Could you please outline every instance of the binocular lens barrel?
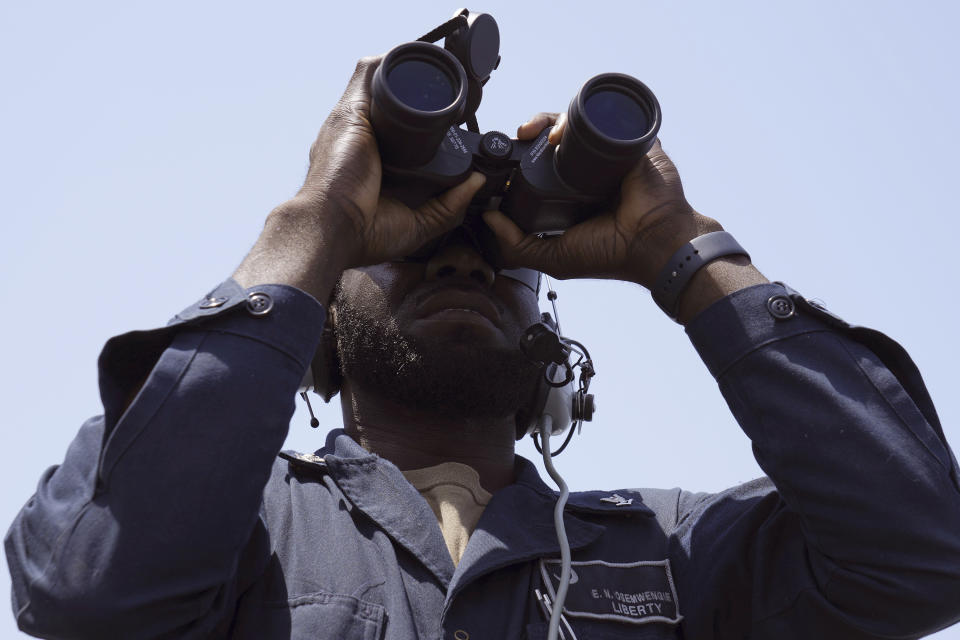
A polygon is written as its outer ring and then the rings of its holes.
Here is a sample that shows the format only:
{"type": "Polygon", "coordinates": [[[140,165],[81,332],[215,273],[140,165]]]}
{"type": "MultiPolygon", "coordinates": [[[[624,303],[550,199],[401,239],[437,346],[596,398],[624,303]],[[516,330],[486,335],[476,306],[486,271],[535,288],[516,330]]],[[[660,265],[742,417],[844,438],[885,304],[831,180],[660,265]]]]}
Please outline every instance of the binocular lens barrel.
{"type": "Polygon", "coordinates": [[[585,193],[604,194],[616,189],[623,176],[653,147],[660,126],[661,116],[659,104],[654,95],[645,85],[634,78],[623,74],[608,73],[596,76],[586,82],[571,102],[568,111],[567,125],[555,157],[557,171],[567,184],[585,193]]]}
{"type": "Polygon", "coordinates": [[[371,85],[371,119],[384,162],[397,166],[412,167],[423,165],[431,159],[449,127],[462,121],[467,99],[467,81],[465,72],[457,59],[450,53],[435,45],[421,42],[411,42],[400,45],[388,52],[374,74],[371,85]]]}

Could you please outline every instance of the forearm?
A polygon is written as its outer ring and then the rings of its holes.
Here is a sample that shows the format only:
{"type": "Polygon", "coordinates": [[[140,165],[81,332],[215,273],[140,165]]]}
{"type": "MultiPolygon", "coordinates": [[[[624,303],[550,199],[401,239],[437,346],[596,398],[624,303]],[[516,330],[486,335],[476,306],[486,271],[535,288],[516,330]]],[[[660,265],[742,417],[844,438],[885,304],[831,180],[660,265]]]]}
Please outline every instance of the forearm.
{"type": "Polygon", "coordinates": [[[333,202],[311,202],[301,196],[284,203],[273,210],[266,220],[264,229],[254,246],[233,274],[233,279],[245,289],[263,283],[286,284],[306,292],[322,303],[327,302],[342,272],[351,261],[350,248],[355,232],[341,217],[325,214],[323,209],[335,206],[333,202]]]}
{"type": "Polygon", "coordinates": [[[244,291],[231,309],[162,330],[129,334],[110,341],[100,362],[105,417],[86,424],[60,467],[50,471],[7,535],[6,548],[14,582],[14,601],[21,627],[51,637],[154,637],[175,632],[180,637],[203,637],[231,605],[238,559],[257,522],[263,487],[287,431],[294,395],[316,345],[323,318],[322,308],[302,293],[279,287],[257,288],[272,297],[273,309],[264,317],[248,314],[244,291]],[[115,379],[134,359],[148,356],[136,347],[162,332],[170,332],[170,346],[163,351],[136,397],[125,410],[116,406],[127,394],[124,388],[140,382],[115,379]]]}
{"type": "Polygon", "coordinates": [[[944,440],[916,369],[905,355],[898,357],[895,342],[872,335],[885,352],[884,359],[860,342],[864,330],[847,328],[798,303],[792,316],[776,318],[767,306],[770,299],[788,293],[776,285],[743,290],[717,303],[688,324],[688,332],[716,378],[733,414],[752,441],[758,462],[773,480],[786,507],[747,544],[756,556],[756,617],[765,620],[766,632],[805,629],[811,632],[825,620],[802,614],[816,609],[837,612],[830,625],[852,624],[863,632],[911,637],[948,623],[960,613],[960,508],[956,463],[944,440]],[[787,556],[786,549],[797,548],[787,536],[798,536],[806,557],[787,556]],[[772,592],[780,596],[793,589],[792,599],[775,601],[772,592]]]}

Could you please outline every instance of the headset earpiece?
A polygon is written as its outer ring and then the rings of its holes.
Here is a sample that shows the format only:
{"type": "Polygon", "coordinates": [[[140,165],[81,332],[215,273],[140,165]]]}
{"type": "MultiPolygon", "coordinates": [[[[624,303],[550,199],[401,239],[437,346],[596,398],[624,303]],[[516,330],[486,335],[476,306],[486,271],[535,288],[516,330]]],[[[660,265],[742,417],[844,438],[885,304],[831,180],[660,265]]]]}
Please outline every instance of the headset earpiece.
{"type": "MultiPolygon", "coordinates": [[[[520,440],[527,435],[533,435],[535,440],[543,416],[550,415],[551,435],[557,435],[574,426],[579,427],[583,421],[591,421],[595,410],[594,395],[587,393],[591,378],[596,374],[588,352],[580,342],[560,336],[559,326],[548,313],[542,313],[540,322],[530,326],[521,337],[519,348],[530,359],[540,365],[541,374],[529,402],[516,413],[516,439],[520,440]],[[580,368],[579,382],[575,384],[574,368],[580,368]],[[573,355],[580,356],[575,362],[570,362],[573,355]]],[[[564,449],[573,433],[571,428],[571,433],[555,455],[564,449]]],[[[550,299],[555,300],[555,292],[550,299]]]]}
{"type": "MultiPolygon", "coordinates": [[[[516,416],[516,440],[520,440],[524,437],[534,432],[536,428],[538,419],[543,413],[551,387],[545,382],[543,374],[538,379],[530,399],[526,405],[518,410],[516,416]]],[[[552,362],[548,367],[556,367],[552,362]]]]}
{"type": "Polygon", "coordinates": [[[551,387],[545,383],[546,368],[549,363],[556,366],[553,362],[559,352],[559,337],[556,331],[556,325],[549,313],[542,313],[540,322],[536,323],[525,330],[521,338],[519,346],[524,355],[541,366],[541,373],[529,400],[516,414],[516,439],[519,440],[531,433],[536,427],[537,419],[542,413],[551,387]]]}
{"type": "Polygon", "coordinates": [[[325,325],[322,331],[319,345],[310,367],[313,374],[314,384],[314,391],[328,403],[340,390],[342,383],[339,357],[337,351],[335,331],[331,325],[325,325]]]}
{"type": "Polygon", "coordinates": [[[578,403],[574,386],[574,374],[569,361],[572,351],[558,333],[558,326],[549,313],[542,313],[540,322],[530,326],[521,337],[520,348],[524,355],[541,366],[541,373],[529,402],[516,413],[516,436],[517,440],[536,431],[539,419],[546,412],[553,416],[554,433],[561,433],[571,424],[573,412],[578,403]]]}
{"type": "Polygon", "coordinates": [[[319,344],[309,367],[300,386],[300,391],[303,392],[312,390],[327,403],[339,392],[342,384],[339,358],[337,353],[336,338],[332,313],[322,330],[319,344]]]}

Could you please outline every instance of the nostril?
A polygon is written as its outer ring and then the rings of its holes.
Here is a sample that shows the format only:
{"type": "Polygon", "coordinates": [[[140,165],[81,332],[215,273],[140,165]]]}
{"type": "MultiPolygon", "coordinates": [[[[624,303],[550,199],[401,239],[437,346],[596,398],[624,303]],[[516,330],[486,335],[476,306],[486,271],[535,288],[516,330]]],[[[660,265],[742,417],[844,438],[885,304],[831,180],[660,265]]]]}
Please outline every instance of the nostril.
{"type": "Polygon", "coordinates": [[[488,284],[487,276],[484,272],[478,269],[476,269],[470,272],[470,277],[482,285],[488,284]]]}
{"type": "Polygon", "coordinates": [[[450,276],[456,274],[456,268],[450,265],[444,265],[438,269],[436,273],[436,277],[441,278],[450,276]]]}

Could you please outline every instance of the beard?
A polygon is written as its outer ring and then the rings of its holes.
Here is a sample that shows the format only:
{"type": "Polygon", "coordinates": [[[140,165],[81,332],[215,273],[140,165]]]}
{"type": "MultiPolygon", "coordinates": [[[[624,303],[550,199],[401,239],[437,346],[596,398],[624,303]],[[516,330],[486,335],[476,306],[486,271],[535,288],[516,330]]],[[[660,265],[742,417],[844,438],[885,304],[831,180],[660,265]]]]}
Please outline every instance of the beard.
{"type": "Polygon", "coordinates": [[[467,421],[500,419],[514,414],[531,400],[539,374],[539,367],[524,356],[519,349],[494,348],[478,344],[465,327],[463,334],[443,337],[412,337],[402,332],[395,318],[380,306],[355,304],[338,288],[336,295],[336,325],[337,347],[342,374],[359,388],[402,406],[432,413],[440,417],[467,421]]]}

